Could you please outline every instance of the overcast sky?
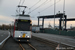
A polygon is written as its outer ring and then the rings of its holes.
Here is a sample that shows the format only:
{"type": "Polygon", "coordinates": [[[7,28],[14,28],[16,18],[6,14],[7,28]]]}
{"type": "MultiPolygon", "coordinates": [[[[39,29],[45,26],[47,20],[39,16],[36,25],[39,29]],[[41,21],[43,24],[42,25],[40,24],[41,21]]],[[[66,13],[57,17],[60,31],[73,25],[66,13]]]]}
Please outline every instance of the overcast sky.
{"type": "MultiPolygon", "coordinates": [[[[53,5],[54,2],[54,0],[25,0],[25,1],[23,5],[27,6],[27,9],[26,9],[26,14],[28,14],[28,12],[31,12],[30,14],[32,18],[31,18],[33,22],[33,24],[37,24],[38,22],[37,22],[37,16],[41,15],[42,16],[42,15],[53,15],[54,14],[54,6],[51,6],[51,5],[53,5]],[[38,4],[35,3],[40,2],[38,4]],[[35,8],[37,8],[36,10],[34,10],[35,8]],[[37,6],[41,5],[40,7],[37,6]],[[36,6],[33,6],[35,4],[36,6]],[[44,4],[42,4],[43,2],[44,4]],[[29,8],[31,9],[29,10],[29,8]],[[34,11],[32,11],[33,9],[34,11]],[[40,14],[38,12],[40,12],[40,14]],[[47,8],[47,7],[49,7],[47,8]],[[35,17],[33,18],[33,17],[35,17]],[[34,21],[36,21],[34,22],[34,21]],[[45,2],[45,3],[44,2],[45,2]],[[41,4],[42,4],[42,5],[41,4]],[[32,6],[33,6],[33,7],[32,6]],[[50,7],[49,6],[50,6],[50,7]],[[31,7],[32,7],[32,8],[31,7]],[[45,8],[46,8],[46,9],[45,8]],[[32,11],[32,12],[31,11],[32,11]]],[[[16,9],[17,9],[17,6],[19,3],[20,0],[0,0],[0,24],[10,24],[14,20],[15,17],[12,17],[12,15],[16,15],[16,9]]],[[[65,2],[66,4],[65,4],[65,11],[68,18],[75,18],[75,0],[65,0],[65,2]]],[[[64,0],[56,0],[57,3],[56,3],[56,13],[58,13],[59,10],[61,13],[63,12],[63,2],[64,0]]],[[[51,25],[53,25],[53,19],[48,19],[48,20],[45,20],[45,27],[47,27],[49,23],[49,21],[51,25]]],[[[67,25],[67,27],[70,27],[71,23],[74,26],[75,24],[74,24],[75,23],[74,21],[73,22],[67,22],[68,25],[67,25]]],[[[58,19],[56,19],[56,25],[58,25],[59,23],[58,19]]],[[[21,4],[22,4],[23,0],[21,0],[21,4]]],[[[42,23],[40,22],[40,24],[42,23]]]]}

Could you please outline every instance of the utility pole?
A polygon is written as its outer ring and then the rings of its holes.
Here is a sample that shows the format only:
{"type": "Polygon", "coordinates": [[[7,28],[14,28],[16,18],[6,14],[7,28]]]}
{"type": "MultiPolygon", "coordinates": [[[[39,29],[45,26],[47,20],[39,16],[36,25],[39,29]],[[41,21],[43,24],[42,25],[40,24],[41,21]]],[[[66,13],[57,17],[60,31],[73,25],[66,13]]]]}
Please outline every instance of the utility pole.
{"type": "Polygon", "coordinates": [[[56,0],[54,0],[54,30],[55,28],[55,14],[56,4],[56,0]]]}
{"type": "Polygon", "coordinates": [[[64,22],[65,10],[65,0],[63,2],[63,26],[62,30],[64,30],[64,22]]]}

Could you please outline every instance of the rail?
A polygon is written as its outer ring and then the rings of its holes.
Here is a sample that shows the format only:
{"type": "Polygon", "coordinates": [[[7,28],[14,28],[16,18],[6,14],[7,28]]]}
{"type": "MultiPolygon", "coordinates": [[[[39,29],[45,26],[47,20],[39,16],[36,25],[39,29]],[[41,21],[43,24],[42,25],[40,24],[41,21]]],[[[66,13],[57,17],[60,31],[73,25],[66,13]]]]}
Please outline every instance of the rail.
{"type": "MultiPolygon", "coordinates": [[[[32,48],[32,50],[38,50],[36,48],[29,43],[27,43],[28,46],[32,48]]],[[[20,42],[19,45],[22,50],[26,50],[25,46],[23,46],[20,42]]]]}

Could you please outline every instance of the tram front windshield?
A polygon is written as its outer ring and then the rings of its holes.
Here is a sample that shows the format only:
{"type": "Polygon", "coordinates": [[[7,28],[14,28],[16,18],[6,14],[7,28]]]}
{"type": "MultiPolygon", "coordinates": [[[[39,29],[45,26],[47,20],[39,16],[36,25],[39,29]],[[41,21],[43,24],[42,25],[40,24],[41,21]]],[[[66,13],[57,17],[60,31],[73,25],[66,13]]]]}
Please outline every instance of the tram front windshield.
{"type": "Polygon", "coordinates": [[[19,20],[15,22],[15,30],[22,31],[30,31],[30,20],[19,20]]]}

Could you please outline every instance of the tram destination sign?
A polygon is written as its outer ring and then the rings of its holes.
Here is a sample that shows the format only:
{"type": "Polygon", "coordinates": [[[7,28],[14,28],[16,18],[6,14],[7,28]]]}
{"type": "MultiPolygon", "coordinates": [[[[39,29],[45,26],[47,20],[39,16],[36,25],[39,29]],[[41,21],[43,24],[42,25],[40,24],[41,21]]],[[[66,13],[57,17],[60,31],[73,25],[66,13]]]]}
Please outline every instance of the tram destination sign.
{"type": "Polygon", "coordinates": [[[15,21],[22,22],[30,22],[30,20],[26,20],[18,19],[15,21]]]}

